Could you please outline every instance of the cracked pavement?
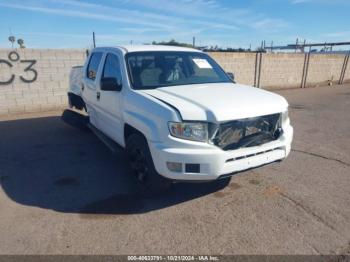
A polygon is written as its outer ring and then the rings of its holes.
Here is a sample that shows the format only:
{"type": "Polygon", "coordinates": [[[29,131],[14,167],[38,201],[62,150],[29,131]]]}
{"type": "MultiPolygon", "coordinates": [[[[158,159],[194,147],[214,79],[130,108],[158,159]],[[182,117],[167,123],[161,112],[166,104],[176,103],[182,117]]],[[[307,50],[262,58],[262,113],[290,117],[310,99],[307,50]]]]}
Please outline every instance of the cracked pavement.
{"type": "Polygon", "coordinates": [[[290,117],[295,130],[293,149],[287,160],[235,175],[229,184],[178,184],[165,195],[147,198],[137,195],[122,151],[113,155],[92,133],[69,126],[60,119],[61,112],[55,112],[3,118],[0,122],[0,254],[350,254],[350,85],[276,91],[286,97],[290,104],[290,117]]]}

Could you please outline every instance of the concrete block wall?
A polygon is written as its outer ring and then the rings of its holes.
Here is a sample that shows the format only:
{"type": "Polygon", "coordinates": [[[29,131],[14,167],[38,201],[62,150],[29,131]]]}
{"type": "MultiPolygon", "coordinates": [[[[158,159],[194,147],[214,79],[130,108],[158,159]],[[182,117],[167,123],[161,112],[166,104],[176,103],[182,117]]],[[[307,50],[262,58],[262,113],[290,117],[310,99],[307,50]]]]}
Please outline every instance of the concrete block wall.
{"type": "Polygon", "coordinates": [[[14,79],[11,83],[5,84],[0,84],[0,115],[54,110],[63,108],[67,106],[67,93],[69,74],[72,66],[83,65],[86,56],[84,50],[78,50],[70,49],[64,50],[42,49],[0,49],[0,82],[4,82],[9,81],[13,75],[14,79]],[[27,72],[24,71],[34,60],[35,62],[27,72]],[[31,81],[29,84],[20,78],[21,76],[26,80],[31,81]],[[37,73],[37,77],[34,81],[35,71],[37,73]],[[16,53],[9,54],[15,51],[16,53]]]}
{"type": "MultiPolygon", "coordinates": [[[[272,89],[297,88],[301,87],[304,66],[305,54],[297,53],[279,53],[275,54],[269,53],[263,53],[261,62],[260,85],[261,88],[272,89]]],[[[330,80],[334,83],[338,83],[344,60],[346,54],[311,54],[310,57],[306,83],[306,87],[310,87],[328,84],[330,80]]],[[[250,85],[254,85],[254,77],[258,78],[259,73],[255,71],[256,53],[246,53],[226,52],[222,53],[216,52],[209,53],[226,71],[233,72],[237,82],[250,85]]],[[[349,60],[343,83],[350,82],[350,60],[349,60]]],[[[256,70],[259,71],[259,65],[256,70]]]]}
{"type": "Polygon", "coordinates": [[[337,83],[339,80],[341,71],[343,66],[345,55],[337,54],[330,55],[324,54],[311,54],[310,57],[308,73],[307,78],[307,86],[312,87],[326,84],[330,81],[333,83],[337,83]]]}
{"type": "MultiPolygon", "coordinates": [[[[86,54],[84,49],[0,49],[0,83],[0,115],[4,115],[61,109],[67,107],[67,94],[69,75],[72,66],[81,65],[85,62],[86,54]],[[38,77],[31,82],[36,71],[38,77]],[[14,51],[18,53],[18,57],[13,52],[10,58],[9,54],[14,51]],[[22,80],[21,76],[30,83],[22,80]],[[35,63],[29,67],[34,59],[35,63]],[[7,80],[10,83],[4,84],[7,80]]],[[[268,89],[300,88],[303,73],[305,54],[286,53],[280,54],[269,54],[263,53],[262,58],[260,80],[260,87],[268,89]]],[[[306,87],[326,84],[329,81],[338,82],[346,54],[311,54],[310,56],[306,87]]],[[[233,72],[238,83],[254,85],[254,78],[258,79],[256,57],[256,53],[212,52],[210,54],[227,72],[233,72]]],[[[350,81],[350,60],[345,73],[344,83],[350,81]]]]}
{"type": "Polygon", "coordinates": [[[254,83],[255,66],[256,54],[254,53],[241,53],[219,52],[209,52],[208,54],[220,64],[225,70],[225,71],[234,73],[236,82],[243,83],[249,85],[253,85],[254,83]]]}
{"type": "Polygon", "coordinates": [[[261,67],[260,86],[264,88],[272,89],[291,88],[295,88],[300,87],[303,69],[305,54],[293,54],[263,54],[262,58],[261,67]]]}
{"type": "Polygon", "coordinates": [[[349,57],[349,62],[348,62],[344,77],[344,83],[350,83],[350,59],[349,57]]]}

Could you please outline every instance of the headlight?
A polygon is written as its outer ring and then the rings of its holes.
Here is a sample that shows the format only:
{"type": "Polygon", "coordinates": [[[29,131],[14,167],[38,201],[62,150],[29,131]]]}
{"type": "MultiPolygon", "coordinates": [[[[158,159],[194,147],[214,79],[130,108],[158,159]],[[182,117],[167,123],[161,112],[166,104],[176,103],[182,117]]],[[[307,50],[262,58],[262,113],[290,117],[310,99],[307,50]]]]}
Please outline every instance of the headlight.
{"type": "Polygon", "coordinates": [[[175,137],[189,140],[206,142],[207,140],[208,142],[208,124],[206,123],[194,122],[169,122],[168,124],[169,130],[171,135],[175,137]]]}
{"type": "Polygon", "coordinates": [[[282,124],[283,126],[288,125],[289,125],[289,121],[288,108],[286,111],[282,113],[282,124]]]}

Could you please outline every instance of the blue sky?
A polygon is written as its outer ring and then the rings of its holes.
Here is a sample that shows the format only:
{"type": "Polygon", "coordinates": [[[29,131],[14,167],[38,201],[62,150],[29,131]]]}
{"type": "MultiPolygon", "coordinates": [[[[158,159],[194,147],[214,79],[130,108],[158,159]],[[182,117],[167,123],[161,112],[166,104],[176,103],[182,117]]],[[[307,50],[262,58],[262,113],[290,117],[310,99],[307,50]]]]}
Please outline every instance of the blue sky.
{"type": "Polygon", "coordinates": [[[23,38],[27,47],[38,48],[85,48],[91,46],[91,32],[96,31],[98,45],[106,45],[129,44],[131,40],[135,44],[149,43],[154,40],[159,41],[174,39],[183,42],[191,43],[194,35],[198,44],[204,46],[216,45],[224,47],[230,46],[247,48],[251,44],[254,49],[264,40],[269,44],[272,40],[275,45],[294,43],[296,38],[305,39],[310,42],[350,41],[350,0],[201,0],[54,0],[0,0],[0,47],[9,47],[8,38],[10,31],[18,38],[23,38]]]}

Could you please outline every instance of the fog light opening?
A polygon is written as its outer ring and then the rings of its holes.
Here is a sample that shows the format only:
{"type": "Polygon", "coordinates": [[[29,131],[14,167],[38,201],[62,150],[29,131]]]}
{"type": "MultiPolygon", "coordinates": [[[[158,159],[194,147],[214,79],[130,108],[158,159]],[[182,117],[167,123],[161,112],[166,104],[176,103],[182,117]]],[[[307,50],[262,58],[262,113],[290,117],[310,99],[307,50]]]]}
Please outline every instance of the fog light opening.
{"type": "Polygon", "coordinates": [[[186,164],[185,167],[185,172],[188,173],[200,173],[200,164],[186,164]]]}
{"type": "Polygon", "coordinates": [[[170,171],[180,173],[182,172],[182,163],[176,162],[166,162],[167,167],[170,171]]]}

